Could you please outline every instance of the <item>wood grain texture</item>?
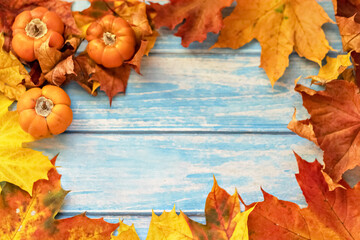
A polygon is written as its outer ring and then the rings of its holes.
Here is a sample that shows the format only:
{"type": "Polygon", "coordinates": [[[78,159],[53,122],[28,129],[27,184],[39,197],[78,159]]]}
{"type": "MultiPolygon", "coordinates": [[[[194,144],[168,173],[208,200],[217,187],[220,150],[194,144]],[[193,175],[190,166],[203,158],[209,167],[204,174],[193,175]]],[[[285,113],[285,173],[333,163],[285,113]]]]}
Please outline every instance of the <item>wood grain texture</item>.
{"type": "MultiPolygon", "coordinates": [[[[187,49],[181,47],[181,39],[172,35],[174,31],[160,29],[161,35],[149,57],[144,57],[142,65],[142,76],[131,74],[126,96],[115,96],[111,109],[106,95],[101,91],[97,97],[90,96],[73,82],[65,87],[71,98],[74,115],[73,123],[65,134],[33,143],[34,148],[51,157],[60,152],[57,163],[62,177],[63,188],[71,191],[67,197],[60,218],[67,217],[86,211],[89,217],[103,217],[110,222],[117,222],[120,217],[127,224],[134,223],[141,238],[145,240],[153,208],[158,214],[163,210],[171,210],[174,204],[197,221],[204,222],[203,214],[206,197],[213,184],[212,175],[216,176],[219,184],[232,194],[237,187],[247,203],[261,200],[260,186],[281,199],[293,201],[301,205],[306,205],[293,174],[298,171],[292,149],[309,161],[322,157],[321,151],[310,142],[290,133],[285,127],[291,119],[294,107],[298,108],[299,119],[308,116],[302,107],[301,97],[293,91],[294,81],[299,75],[308,76],[318,73],[318,65],[292,54],[290,58],[290,66],[273,88],[262,69],[258,67],[260,63],[260,46],[255,40],[238,50],[222,49],[207,50],[216,41],[217,35],[209,34],[204,44],[194,43],[187,49]]],[[[327,24],[323,27],[332,48],[341,51],[341,41],[336,24],[327,24]]],[[[334,14],[330,0],[320,2],[332,19],[334,14]]],[[[74,2],[73,10],[80,10],[89,6],[86,1],[74,2]]],[[[233,8],[226,8],[223,14],[228,15],[233,8]]],[[[79,50],[85,49],[85,42],[79,50]]]]}
{"type": "Polygon", "coordinates": [[[213,173],[217,178],[220,185],[233,194],[235,186],[247,202],[257,201],[261,199],[260,186],[282,199],[287,199],[303,204],[304,202],[294,176],[297,171],[297,166],[292,149],[306,159],[313,161],[315,156],[321,158],[321,151],[310,142],[295,135],[252,134],[108,134],[65,134],[33,143],[32,146],[50,156],[60,153],[57,163],[59,172],[63,175],[62,180],[63,187],[71,191],[68,196],[63,210],[76,212],[80,211],[103,211],[107,212],[116,211],[145,211],[150,213],[151,209],[160,210],[166,209],[171,210],[174,204],[183,211],[196,212],[202,212],[207,194],[211,189],[213,182],[213,173]]]}
{"type": "MultiPolygon", "coordinates": [[[[173,36],[171,31],[161,29],[161,36],[150,56],[143,59],[142,68],[143,77],[132,72],[129,82],[126,97],[120,95],[114,98],[112,108],[109,107],[108,99],[102,91],[96,98],[87,95],[82,89],[71,84],[66,89],[72,100],[72,107],[74,111],[74,120],[69,129],[70,132],[137,131],[207,131],[244,132],[288,132],[286,126],[291,118],[294,107],[299,109],[299,118],[306,117],[305,111],[301,107],[301,97],[293,91],[294,81],[298,76],[316,75],[319,67],[316,63],[311,62],[293,53],[290,58],[290,66],[283,77],[272,87],[263,69],[259,68],[261,50],[258,42],[254,41],[239,50],[223,49],[206,50],[216,41],[217,35],[209,34],[209,39],[202,44],[196,43],[191,44],[189,49],[183,48],[180,43],[180,38],[173,36]]],[[[331,45],[334,49],[341,50],[341,41],[336,24],[325,24],[324,28],[331,45]]],[[[333,18],[333,13],[331,1],[320,3],[333,18]]],[[[311,83],[308,79],[302,83],[311,83]]]]}

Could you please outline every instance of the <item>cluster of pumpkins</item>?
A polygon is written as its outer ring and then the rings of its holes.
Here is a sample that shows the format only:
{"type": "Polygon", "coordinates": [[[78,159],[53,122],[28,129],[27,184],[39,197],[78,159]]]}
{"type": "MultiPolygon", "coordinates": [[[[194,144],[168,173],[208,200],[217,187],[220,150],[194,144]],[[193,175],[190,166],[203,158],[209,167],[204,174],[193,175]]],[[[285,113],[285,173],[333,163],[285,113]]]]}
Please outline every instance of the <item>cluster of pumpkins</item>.
{"type": "MultiPolygon", "coordinates": [[[[67,93],[58,86],[48,85],[42,88],[32,88],[22,95],[18,102],[17,107],[21,128],[36,138],[48,136],[52,134],[59,134],[65,131],[71,123],[73,118],[73,114],[70,107],[71,103],[70,99],[67,93]]],[[[124,19],[111,15],[107,15],[102,18],[92,23],[88,28],[86,34],[86,39],[88,43],[86,50],[90,58],[98,64],[102,65],[107,68],[113,68],[121,66],[125,60],[131,59],[135,52],[136,41],[135,34],[131,27],[124,19]]],[[[36,60],[35,50],[39,48],[43,43],[48,42],[49,47],[59,49],[64,45],[64,24],[59,16],[55,13],[43,7],[38,7],[30,11],[24,11],[17,15],[12,26],[13,34],[12,43],[11,41],[13,51],[21,58],[27,62],[31,62],[36,60]]]]}

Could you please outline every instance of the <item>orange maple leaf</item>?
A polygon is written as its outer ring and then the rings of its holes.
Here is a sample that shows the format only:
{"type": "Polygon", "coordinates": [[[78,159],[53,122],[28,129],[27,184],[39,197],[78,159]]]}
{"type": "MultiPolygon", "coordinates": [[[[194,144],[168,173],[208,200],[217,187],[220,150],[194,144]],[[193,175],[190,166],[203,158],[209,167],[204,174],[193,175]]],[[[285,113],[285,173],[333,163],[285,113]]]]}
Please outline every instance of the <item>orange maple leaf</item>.
{"type": "MultiPolygon", "coordinates": [[[[337,187],[334,191],[330,191],[327,183],[322,173],[322,166],[316,160],[312,163],[307,162],[295,153],[299,168],[299,173],[296,174],[296,178],[307,202],[308,206],[302,209],[294,203],[280,200],[262,190],[264,197],[264,201],[257,203],[253,211],[250,213],[248,221],[249,233],[249,238],[255,240],[260,239],[275,240],[321,239],[360,239],[360,225],[359,216],[360,208],[358,202],[360,198],[360,182],[352,190],[348,185],[343,183],[342,187],[337,187]]],[[[255,203],[247,206],[247,208],[255,206],[255,203]]]]}
{"type": "Polygon", "coordinates": [[[173,29],[185,19],[185,23],[180,26],[175,36],[180,36],[182,39],[182,45],[187,48],[192,42],[196,41],[203,42],[206,38],[208,32],[218,33],[221,29],[223,25],[221,10],[226,7],[231,5],[234,0],[171,0],[170,3],[163,5],[156,3],[151,3],[151,8],[153,8],[157,14],[154,19],[155,25],[157,28],[164,26],[173,29]]]}
{"type": "Polygon", "coordinates": [[[96,65],[94,74],[91,77],[90,81],[96,81],[100,83],[100,89],[104,91],[107,95],[109,99],[110,105],[111,107],[113,97],[117,94],[120,93],[125,93],[127,85],[131,70],[130,66],[126,64],[123,64],[122,66],[115,68],[105,68],[99,65],[96,65]]]}
{"type": "Polygon", "coordinates": [[[234,220],[236,216],[240,213],[240,202],[236,191],[232,196],[223,189],[219,187],[215,178],[213,187],[206,200],[205,209],[206,225],[201,224],[194,221],[186,217],[188,223],[195,239],[230,239],[234,231],[237,224],[234,220]]]}
{"type": "MultiPolygon", "coordinates": [[[[61,177],[54,167],[48,173],[48,180],[40,180],[35,183],[33,188],[32,197],[26,192],[14,185],[8,183],[2,188],[0,200],[0,233],[1,239],[22,239],[35,240],[42,239],[53,240],[60,239],[64,240],[69,239],[110,239],[112,233],[119,225],[108,223],[101,219],[89,219],[83,214],[67,219],[55,220],[54,218],[60,209],[67,192],[61,188],[60,179],[61,177]]],[[[56,157],[51,161],[54,165],[56,157]]]]}
{"type": "Polygon", "coordinates": [[[326,90],[317,92],[301,85],[296,85],[295,90],[302,94],[303,104],[311,116],[309,120],[313,128],[319,146],[324,152],[325,171],[335,182],[339,181],[346,170],[351,169],[360,164],[360,150],[358,147],[360,143],[360,97],[358,87],[353,83],[342,80],[334,80],[326,85],[326,90]]]}
{"type": "Polygon", "coordinates": [[[228,47],[236,49],[241,47],[255,38],[259,41],[262,49],[260,66],[264,69],[272,85],[282,76],[289,63],[289,55],[295,50],[299,55],[304,57],[321,65],[321,61],[331,48],[321,27],[325,22],[333,22],[318,3],[314,0],[254,0],[250,2],[246,0],[237,0],[237,4],[232,14],[224,19],[224,27],[221,31],[218,41],[212,48],[223,48],[228,47]]]}

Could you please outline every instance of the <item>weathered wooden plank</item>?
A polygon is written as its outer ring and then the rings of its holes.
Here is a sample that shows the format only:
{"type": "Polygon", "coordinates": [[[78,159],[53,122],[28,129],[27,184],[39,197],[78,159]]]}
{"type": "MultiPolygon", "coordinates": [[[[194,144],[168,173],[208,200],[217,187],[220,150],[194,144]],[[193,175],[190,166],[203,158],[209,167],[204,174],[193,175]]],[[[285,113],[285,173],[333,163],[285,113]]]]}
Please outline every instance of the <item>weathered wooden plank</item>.
{"type": "MultiPolygon", "coordinates": [[[[101,91],[98,97],[89,96],[84,90],[74,84],[65,87],[72,100],[72,108],[74,112],[74,121],[68,130],[73,131],[215,131],[248,132],[261,131],[282,132],[287,131],[286,126],[290,120],[295,106],[300,110],[302,103],[301,98],[293,89],[294,85],[293,81],[300,75],[306,76],[316,74],[318,66],[314,63],[301,59],[295,55],[291,55],[291,66],[280,81],[272,88],[266,75],[259,66],[259,57],[255,55],[230,55],[208,54],[191,56],[187,55],[172,55],[162,54],[143,59],[142,76],[132,73],[129,83],[126,97],[120,96],[115,97],[111,108],[105,94],[101,91]]],[[[300,111],[299,117],[306,117],[305,113],[300,111]]]]}
{"type": "Polygon", "coordinates": [[[211,189],[213,182],[213,174],[217,177],[219,184],[233,194],[235,186],[247,202],[261,200],[260,186],[271,193],[275,194],[280,198],[294,201],[301,204],[304,202],[294,176],[297,171],[296,162],[292,152],[293,149],[306,159],[314,160],[315,156],[321,156],[321,152],[308,141],[293,135],[235,134],[118,134],[106,133],[108,134],[64,134],[32,144],[49,156],[53,156],[60,152],[58,159],[59,172],[63,174],[62,181],[64,189],[72,190],[68,195],[64,210],[73,212],[80,211],[112,211],[145,211],[171,209],[175,203],[180,210],[195,212],[202,212],[207,194],[211,189]]]}
{"type": "MultiPolygon", "coordinates": [[[[209,39],[203,44],[193,43],[188,50],[182,47],[179,38],[173,36],[171,31],[162,29],[162,34],[151,56],[143,60],[141,77],[133,72],[130,78],[126,97],[116,97],[110,109],[107,97],[101,91],[98,97],[94,98],[72,84],[66,88],[73,100],[74,121],[68,131],[72,132],[133,131],[208,131],[241,132],[287,132],[286,126],[291,118],[294,106],[301,110],[301,98],[293,90],[293,80],[300,75],[306,76],[316,74],[318,70],[318,65],[299,57],[294,53],[290,58],[290,66],[273,89],[264,71],[258,67],[260,63],[260,45],[255,41],[238,50],[222,49],[208,51],[207,49],[215,42],[216,36],[210,34],[209,39]]],[[[337,50],[341,50],[341,42],[336,24],[326,24],[324,28],[332,46],[337,50]]],[[[320,3],[333,18],[333,11],[331,1],[320,3]]],[[[74,4],[74,8],[79,10],[87,5],[85,1],[81,1],[74,4]]],[[[299,110],[299,118],[306,117],[305,111],[299,110]]]]}

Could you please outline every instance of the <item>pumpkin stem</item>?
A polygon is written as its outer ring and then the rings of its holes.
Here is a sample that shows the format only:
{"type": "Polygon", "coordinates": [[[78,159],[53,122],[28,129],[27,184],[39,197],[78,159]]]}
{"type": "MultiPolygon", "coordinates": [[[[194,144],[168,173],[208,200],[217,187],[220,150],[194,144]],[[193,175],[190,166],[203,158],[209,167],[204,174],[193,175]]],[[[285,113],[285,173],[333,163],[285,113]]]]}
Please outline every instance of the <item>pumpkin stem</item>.
{"type": "Polygon", "coordinates": [[[103,35],[103,40],[106,45],[111,45],[115,44],[116,40],[116,35],[109,32],[105,32],[103,35]]]}
{"type": "Polygon", "coordinates": [[[36,19],[32,19],[26,26],[25,29],[27,36],[32,37],[37,39],[42,37],[46,34],[48,29],[47,28],[46,24],[39,19],[38,18],[34,18],[36,19]]]}
{"type": "Polygon", "coordinates": [[[53,101],[49,99],[44,97],[39,97],[36,102],[35,109],[36,113],[41,116],[46,117],[51,113],[52,109],[54,106],[53,101]]]}

